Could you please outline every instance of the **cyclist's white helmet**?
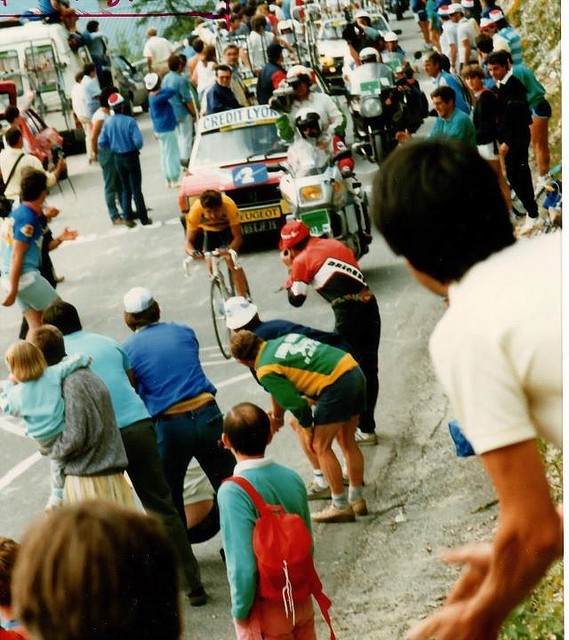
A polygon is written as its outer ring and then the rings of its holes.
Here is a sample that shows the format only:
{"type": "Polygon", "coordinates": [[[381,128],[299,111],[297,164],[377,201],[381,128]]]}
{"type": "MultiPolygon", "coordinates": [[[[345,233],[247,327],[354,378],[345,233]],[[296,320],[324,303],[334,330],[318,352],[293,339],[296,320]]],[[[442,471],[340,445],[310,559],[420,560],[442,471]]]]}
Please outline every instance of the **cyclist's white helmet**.
{"type": "Polygon", "coordinates": [[[359,54],[360,62],[363,64],[371,62],[379,62],[380,58],[378,51],[372,47],[366,47],[361,50],[359,54]]]}

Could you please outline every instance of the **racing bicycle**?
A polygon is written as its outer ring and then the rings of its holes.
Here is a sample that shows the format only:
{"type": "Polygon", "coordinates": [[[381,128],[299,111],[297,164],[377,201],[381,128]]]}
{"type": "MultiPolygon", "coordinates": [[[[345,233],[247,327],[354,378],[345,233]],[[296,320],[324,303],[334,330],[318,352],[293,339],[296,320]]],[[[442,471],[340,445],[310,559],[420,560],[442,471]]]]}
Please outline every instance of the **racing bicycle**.
{"type": "MultiPolygon", "coordinates": [[[[205,252],[204,257],[209,260],[211,265],[210,280],[210,307],[216,340],[222,355],[227,359],[231,358],[230,342],[231,336],[231,330],[227,328],[225,314],[225,301],[236,295],[235,284],[232,277],[231,269],[226,260],[226,254],[217,251],[205,252]]],[[[233,249],[227,249],[236,269],[243,269],[237,252],[233,249]]],[[[190,255],[184,261],[184,271],[188,276],[193,259],[190,255]]],[[[247,293],[250,298],[249,288],[247,284],[247,293]]]]}

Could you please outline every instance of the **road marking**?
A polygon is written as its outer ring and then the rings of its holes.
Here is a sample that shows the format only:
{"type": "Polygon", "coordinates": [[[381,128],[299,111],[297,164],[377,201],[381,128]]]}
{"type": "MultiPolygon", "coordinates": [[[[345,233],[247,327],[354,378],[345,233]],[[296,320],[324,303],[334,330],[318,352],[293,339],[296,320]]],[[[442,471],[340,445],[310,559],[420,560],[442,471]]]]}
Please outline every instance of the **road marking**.
{"type": "Polygon", "coordinates": [[[218,389],[234,384],[243,380],[249,379],[253,379],[251,374],[249,371],[248,373],[242,374],[228,379],[216,385],[217,389],[218,389]]]}
{"type": "Polygon", "coordinates": [[[0,478],[0,492],[2,491],[14,481],[42,458],[40,452],[36,452],[11,469],[7,474],[0,478]]]}
{"type": "Polygon", "coordinates": [[[102,234],[92,233],[84,235],[85,236],[79,235],[75,241],[63,243],[62,248],[73,246],[75,244],[84,244],[93,242],[98,240],[118,237],[125,235],[136,233],[138,231],[142,231],[146,232],[151,229],[157,229],[164,225],[180,224],[179,218],[162,221],[158,221],[146,226],[138,225],[130,229],[126,228],[114,228],[102,234]]]}

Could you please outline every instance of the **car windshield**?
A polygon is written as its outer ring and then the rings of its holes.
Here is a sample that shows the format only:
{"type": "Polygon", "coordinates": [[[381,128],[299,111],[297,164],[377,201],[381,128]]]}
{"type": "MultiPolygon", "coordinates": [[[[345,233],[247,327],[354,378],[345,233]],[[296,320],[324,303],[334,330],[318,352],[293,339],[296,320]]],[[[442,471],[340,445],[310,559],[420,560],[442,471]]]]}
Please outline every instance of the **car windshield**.
{"type": "Polygon", "coordinates": [[[190,169],[197,169],[206,165],[219,167],[243,163],[248,159],[252,160],[262,158],[267,154],[276,153],[284,154],[278,150],[279,142],[275,123],[237,128],[223,131],[217,130],[202,133],[199,137],[190,162],[190,169]]]}
{"type": "Polygon", "coordinates": [[[323,22],[320,29],[318,36],[318,40],[342,40],[342,32],[345,27],[347,23],[341,21],[335,20],[333,21],[323,22]]]}

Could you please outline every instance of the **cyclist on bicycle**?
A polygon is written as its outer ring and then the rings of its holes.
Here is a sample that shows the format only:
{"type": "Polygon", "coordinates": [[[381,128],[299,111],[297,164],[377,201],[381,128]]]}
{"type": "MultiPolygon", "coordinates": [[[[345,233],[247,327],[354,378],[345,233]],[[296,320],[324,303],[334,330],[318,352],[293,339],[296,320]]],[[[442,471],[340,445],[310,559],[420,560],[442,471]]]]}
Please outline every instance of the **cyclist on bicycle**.
{"type": "MultiPolygon", "coordinates": [[[[210,189],[203,192],[199,198],[194,202],[186,216],[186,236],[185,245],[186,251],[193,259],[204,259],[204,252],[216,252],[224,256],[230,270],[237,295],[249,297],[248,287],[243,268],[236,268],[229,250],[238,251],[242,243],[242,238],[239,211],[235,203],[231,198],[217,190],[210,189]],[[196,248],[196,239],[203,233],[203,251],[196,248]]],[[[212,271],[211,260],[206,257],[210,272],[212,271]]]]}

